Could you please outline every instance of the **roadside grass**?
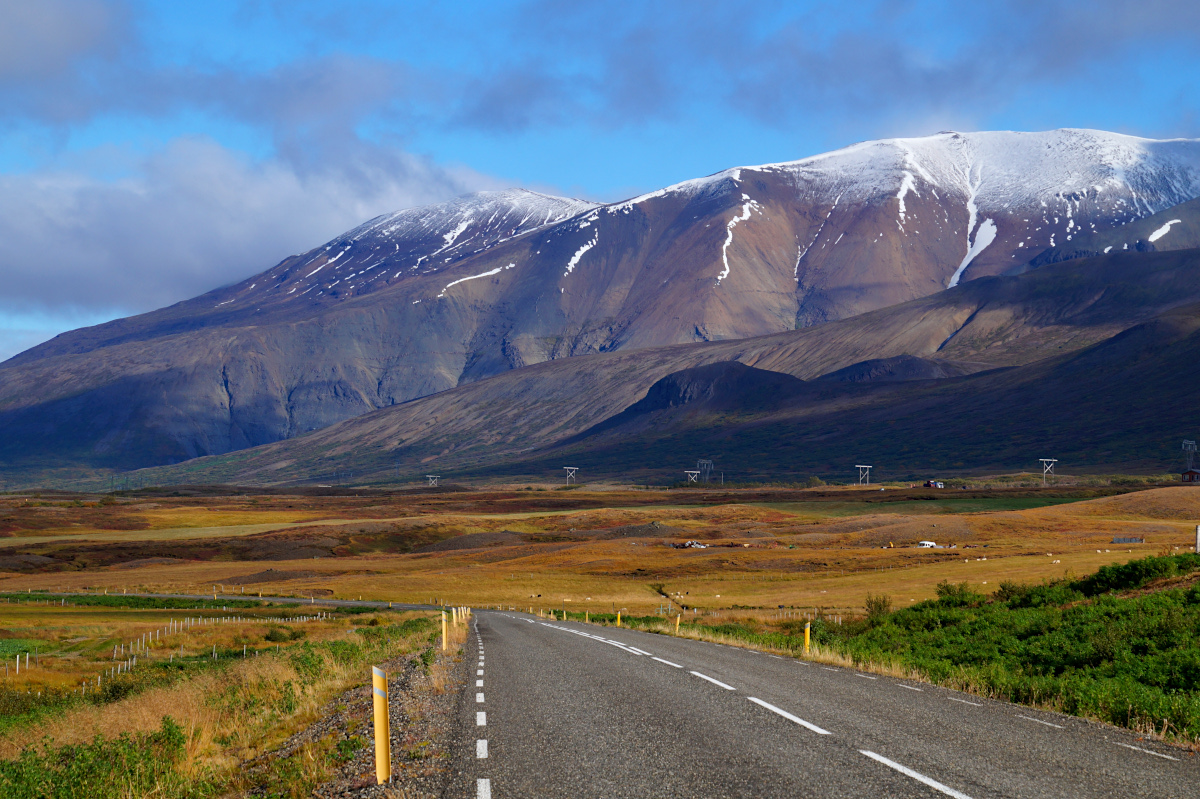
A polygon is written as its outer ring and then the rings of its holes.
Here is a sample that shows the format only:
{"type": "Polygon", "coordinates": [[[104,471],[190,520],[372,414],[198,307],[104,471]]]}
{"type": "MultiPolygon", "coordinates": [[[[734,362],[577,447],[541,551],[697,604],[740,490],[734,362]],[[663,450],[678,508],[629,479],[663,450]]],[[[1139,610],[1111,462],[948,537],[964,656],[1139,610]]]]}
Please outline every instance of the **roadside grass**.
{"type": "MultiPolygon", "coordinates": [[[[991,597],[975,592],[967,583],[941,583],[937,598],[892,611],[890,598],[877,596],[870,605],[873,613],[838,624],[819,612],[811,622],[812,647],[808,659],[923,682],[1098,720],[1164,739],[1196,745],[1200,738],[1200,582],[1192,578],[1200,571],[1200,555],[1188,553],[1150,557],[1105,567],[1083,578],[1030,584],[1007,582],[991,597]]],[[[759,621],[744,618],[723,623],[681,623],[681,636],[804,658],[803,620],[759,621]]],[[[674,625],[659,616],[621,618],[623,626],[674,635],[674,625]]],[[[595,623],[613,625],[616,616],[601,614],[590,618],[595,623]]]]}
{"type": "MultiPolygon", "coordinates": [[[[416,653],[430,645],[440,631],[430,614],[384,614],[386,623],[347,628],[323,641],[305,641],[249,658],[218,661],[167,684],[151,686],[109,703],[75,702],[54,714],[10,730],[0,742],[0,795],[49,797],[154,795],[165,799],[215,796],[252,787],[237,766],[265,755],[296,730],[312,722],[328,699],[367,679],[369,664],[416,653]],[[91,791],[78,791],[77,785],[99,786],[91,791]],[[108,785],[126,785],[118,790],[105,790],[108,785]]],[[[310,752],[294,762],[285,757],[272,796],[308,795],[301,789],[337,765],[339,754],[323,759],[310,752]]]]}

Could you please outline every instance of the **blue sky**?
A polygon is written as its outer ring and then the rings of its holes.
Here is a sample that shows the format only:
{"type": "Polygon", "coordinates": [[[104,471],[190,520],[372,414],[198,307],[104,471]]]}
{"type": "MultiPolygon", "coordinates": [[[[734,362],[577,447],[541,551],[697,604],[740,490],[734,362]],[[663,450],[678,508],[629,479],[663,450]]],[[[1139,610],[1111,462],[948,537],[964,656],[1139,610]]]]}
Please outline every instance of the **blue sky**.
{"type": "Polygon", "coordinates": [[[264,269],[379,213],[482,189],[515,185],[609,201],[735,165],[795,159],[867,139],[957,130],[1092,127],[1154,137],[1200,136],[1200,4],[1170,0],[1067,2],[758,2],[399,2],[110,2],[106,0],[0,0],[0,279],[0,359],[70,327],[159,307],[264,269]]]}

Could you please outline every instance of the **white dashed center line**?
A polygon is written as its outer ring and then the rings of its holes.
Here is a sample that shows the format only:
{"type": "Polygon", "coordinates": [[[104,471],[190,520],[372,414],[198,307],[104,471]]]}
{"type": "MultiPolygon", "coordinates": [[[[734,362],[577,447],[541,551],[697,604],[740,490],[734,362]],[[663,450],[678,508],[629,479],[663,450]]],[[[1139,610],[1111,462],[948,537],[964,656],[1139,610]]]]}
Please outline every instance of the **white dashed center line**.
{"type": "Polygon", "coordinates": [[[971,702],[966,700],[960,699],[953,697],[945,697],[951,701],[953,701],[969,705],[976,707],[981,707],[982,704],[971,702]]]}
{"type": "Polygon", "coordinates": [[[1041,724],[1046,726],[1053,727],[1059,729],[1064,729],[1063,725],[1059,725],[1044,721],[1034,718],[1021,715],[1020,714],[1019,718],[1029,721],[1041,724]]]}
{"type": "Polygon", "coordinates": [[[961,793],[917,772],[873,752],[865,750],[858,750],[864,755],[893,769],[946,795],[960,799],[972,799],[968,795],[961,793]]]}
{"type": "Polygon", "coordinates": [[[483,682],[485,682],[481,679],[476,680],[476,687],[478,688],[482,688],[483,686],[483,682]]]}
{"type": "Polygon", "coordinates": [[[481,677],[485,674],[484,673],[483,669],[478,669],[477,672],[477,676],[481,677]]]}
{"type": "Polygon", "coordinates": [[[732,686],[728,685],[713,678],[692,670],[691,674],[729,691],[737,690],[732,686]]]}
{"type": "Polygon", "coordinates": [[[476,715],[476,720],[477,726],[486,726],[486,712],[482,711],[478,711],[476,715]]]}
{"type": "Polygon", "coordinates": [[[491,799],[492,796],[490,783],[490,779],[477,779],[477,799],[491,799]]]}
{"type": "Polygon", "coordinates": [[[1132,745],[1116,742],[1112,742],[1116,745],[1133,750],[1165,759],[1174,761],[1178,761],[1180,759],[1164,754],[1132,745]]]}
{"type": "Polygon", "coordinates": [[[877,678],[878,677],[872,676],[870,676],[858,673],[855,673],[855,676],[863,678],[872,680],[876,680],[877,678]]]}
{"type": "Polygon", "coordinates": [[[484,703],[484,692],[476,692],[476,703],[484,703]]]}
{"type": "Polygon", "coordinates": [[[902,684],[898,684],[898,687],[913,691],[922,692],[922,689],[902,684]]]}
{"type": "Polygon", "coordinates": [[[780,716],[804,727],[817,734],[828,735],[832,733],[819,727],[779,708],[755,697],[748,697],[750,701],[780,716]]]}
{"type": "Polygon", "coordinates": [[[486,739],[479,739],[477,742],[477,759],[486,759],[488,756],[488,743],[486,739]]]}
{"type": "Polygon", "coordinates": [[[651,659],[669,666],[676,668],[682,668],[682,666],[660,658],[652,656],[651,659]]]}

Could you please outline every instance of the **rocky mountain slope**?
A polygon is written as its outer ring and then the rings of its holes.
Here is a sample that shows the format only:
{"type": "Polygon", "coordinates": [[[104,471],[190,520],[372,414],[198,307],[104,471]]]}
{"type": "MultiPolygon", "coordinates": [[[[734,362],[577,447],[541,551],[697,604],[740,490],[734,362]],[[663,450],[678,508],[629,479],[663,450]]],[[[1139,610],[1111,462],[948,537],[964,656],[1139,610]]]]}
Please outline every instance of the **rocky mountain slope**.
{"type": "Polygon", "coordinates": [[[381,217],[254,277],[160,311],[66,334],[0,365],[0,419],[15,441],[39,441],[24,461],[116,469],[165,463],[291,438],[361,414],[526,366],[581,355],[761,336],[841,320],[1018,268],[1043,250],[1108,232],[1200,195],[1200,140],[1154,141],[1094,131],[1065,130],[1042,133],[946,133],[919,139],[873,141],[796,162],[732,169],[618,203],[600,205],[521,192],[501,192],[381,217]]]}
{"type": "Polygon", "coordinates": [[[1116,438],[1099,464],[1129,456],[1142,465],[1170,455],[1191,420],[1162,409],[1187,405],[1198,367],[1195,330],[1200,326],[1200,249],[1165,253],[1125,252],[1049,265],[1019,276],[983,278],[930,297],[816,327],[752,339],[614,352],[539,364],[360,417],[292,441],[150,471],[145,479],[157,482],[305,483],[352,470],[361,481],[388,480],[431,472],[457,476],[550,475],[568,462],[587,468],[591,476],[646,475],[671,460],[722,456],[728,470],[746,475],[748,468],[831,469],[836,453],[902,460],[911,467],[948,468],[951,448],[972,449],[981,465],[1019,467],[1035,439],[1078,456],[1099,440],[1116,438]]]}

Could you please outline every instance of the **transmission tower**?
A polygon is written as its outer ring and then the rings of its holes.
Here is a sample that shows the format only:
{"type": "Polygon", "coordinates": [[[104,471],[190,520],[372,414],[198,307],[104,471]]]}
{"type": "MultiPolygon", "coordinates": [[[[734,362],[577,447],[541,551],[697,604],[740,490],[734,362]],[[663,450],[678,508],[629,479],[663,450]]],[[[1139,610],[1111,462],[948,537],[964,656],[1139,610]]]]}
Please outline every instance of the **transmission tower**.
{"type": "Polygon", "coordinates": [[[685,474],[687,477],[687,483],[697,483],[701,471],[695,470],[685,470],[685,474]]]}
{"type": "Polygon", "coordinates": [[[697,469],[701,474],[701,481],[705,483],[709,483],[711,474],[713,468],[713,464],[712,460],[702,459],[697,461],[697,469]]]}
{"type": "Polygon", "coordinates": [[[1046,486],[1047,482],[1047,475],[1051,475],[1054,474],[1054,466],[1058,459],[1042,458],[1040,461],[1043,467],[1043,485],[1046,486]]]}
{"type": "Polygon", "coordinates": [[[856,467],[859,471],[858,485],[870,485],[870,470],[874,467],[870,465],[856,465],[856,467]]]}
{"type": "Polygon", "coordinates": [[[1184,440],[1183,443],[1182,448],[1186,455],[1186,470],[1191,471],[1194,467],[1195,454],[1197,450],[1197,445],[1195,441],[1189,440],[1184,440]]]}
{"type": "Polygon", "coordinates": [[[576,483],[576,474],[579,467],[563,467],[566,471],[566,484],[576,483]]]}
{"type": "Polygon", "coordinates": [[[433,487],[438,487],[438,480],[440,479],[440,475],[426,475],[428,482],[428,486],[433,487]]]}

